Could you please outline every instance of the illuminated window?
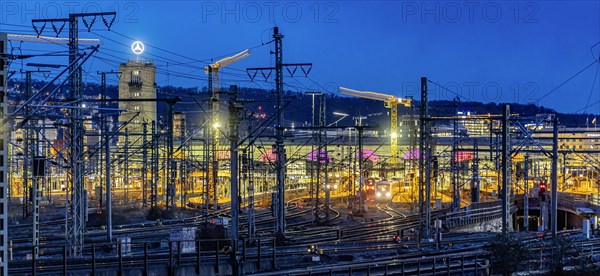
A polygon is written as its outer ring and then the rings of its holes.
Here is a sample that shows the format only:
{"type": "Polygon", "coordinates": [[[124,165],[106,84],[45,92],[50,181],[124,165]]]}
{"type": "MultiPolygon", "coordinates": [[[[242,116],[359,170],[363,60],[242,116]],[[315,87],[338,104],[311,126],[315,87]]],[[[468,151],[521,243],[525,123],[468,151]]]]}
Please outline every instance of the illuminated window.
{"type": "Polygon", "coordinates": [[[140,71],[136,70],[132,71],[131,72],[131,82],[134,83],[141,83],[141,76],[140,71]]]}

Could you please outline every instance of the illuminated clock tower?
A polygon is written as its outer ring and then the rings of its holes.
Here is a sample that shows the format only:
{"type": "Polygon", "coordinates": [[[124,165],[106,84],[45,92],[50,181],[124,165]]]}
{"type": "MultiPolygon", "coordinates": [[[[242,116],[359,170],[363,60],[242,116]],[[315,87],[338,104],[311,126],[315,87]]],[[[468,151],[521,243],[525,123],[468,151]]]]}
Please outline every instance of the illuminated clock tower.
{"type": "MultiPolygon", "coordinates": [[[[139,55],[143,52],[143,44],[140,42],[134,42],[132,49],[137,56],[136,60],[129,60],[128,62],[120,64],[119,69],[121,76],[119,80],[119,99],[155,99],[157,95],[156,86],[156,65],[150,61],[140,59],[139,55]]],[[[148,123],[148,131],[150,131],[150,127],[153,121],[157,121],[157,101],[131,101],[129,102],[119,102],[119,108],[127,110],[119,115],[119,126],[125,125],[130,133],[142,133],[143,123],[148,123]]],[[[132,142],[140,139],[130,139],[132,142]]],[[[121,137],[119,142],[124,141],[121,137]]]]}

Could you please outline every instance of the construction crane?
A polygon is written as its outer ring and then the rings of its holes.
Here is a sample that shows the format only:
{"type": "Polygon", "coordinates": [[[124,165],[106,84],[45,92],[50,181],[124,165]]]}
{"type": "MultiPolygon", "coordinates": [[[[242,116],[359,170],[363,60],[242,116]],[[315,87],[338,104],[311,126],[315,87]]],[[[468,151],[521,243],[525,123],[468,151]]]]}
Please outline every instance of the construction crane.
{"type": "Polygon", "coordinates": [[[408,107],[412,106],[412,99],[408,98],[402,98],[391,95],[376,92],[364,91],[360,91],[342,87],[339,87],[339,92],[344,95],[352,96],[374,100],[383,101],[385,105],[385,107],[390,109],[390,117],[391,121],[390,134],[391,142],[390,146],[391,156],[391,164],[395,167],[398,163],[398,157],[399,153],[398,146],[398,104],[408,107]]]}
{"type": "Polygon", "coordinates": [[[218,165],[218,159],[217,152],[219,145],[219,115],[219,73],[220,69],[240,60],[250,55],[250,50],[246,49],[232,56],[226,57],[206,66],[204,69],[205,73],[208,74],[208,89],[212,94],[211,100],[212,114],[212,124],[207,127],[207,131],[211,127],[215,127],[215,129],[212,139],[214,137],[212,162],[209,165],[209,175],[207,176],[209,180],[208,191],[208,195],[212,196],[213,198],[215,209],[217,208],[218,200],[218,193],[216,184],[218,165]]]}
{"type": "Polygon", "coordinates": [[[220,69],[240,60],[250,55],[250,50],[246,49],[232,56],[226,57],[206,66],[204,69],[205,73],[209,75],[209,89],[212,93],[212,109],[215,115],[213,119],[215,123],[218,122],[216,114],[218,114],[219,106],[219,93],[218,95],[219,87],[219,73],[220,69]]]}
{"type": "Polygon", "coordinates": [[[218,96],[219,84],[219,73],[220,69],[240,60],[250,55],[250,50],[246,49],[232,56],[227,57],[219,60],[209,65],[204,68],[205,73],[209,75],[209,89],[212,90],[213,102],[212,107],[213,105],[213,111],[218,112],[219,105],[218,101],[219,95],[218,96]]]}

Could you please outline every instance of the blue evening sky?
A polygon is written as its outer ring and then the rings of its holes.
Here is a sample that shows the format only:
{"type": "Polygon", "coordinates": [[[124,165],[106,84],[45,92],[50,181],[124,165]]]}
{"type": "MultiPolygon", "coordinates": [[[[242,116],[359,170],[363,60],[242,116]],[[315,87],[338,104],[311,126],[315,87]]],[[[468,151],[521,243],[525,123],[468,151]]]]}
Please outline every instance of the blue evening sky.
{"type": "MultiPolygon", "coordinates": [[[[454,92],[442,89],[430,83],[431,99],[452,99],[457,92],[463,99],[490,102],[534,102],[565,112],[586,112],[600,113],[600,90],[597,59],[600,51],[600,3],[595,1],[407,1],[171,1],[8,1],[0,2],[0,31],[33,34],[30,19],[64,17],[70,12],[118,11],[117,19],[110,32],[105,30],[99,17],[90,33],[86,32],[80,20],[81,37],[95,37],[103,40],[100,53],[84,65],[86,81],[99,81],[95,71],[117,69],[118,63],[134,57],[129,48],[135,38],[147,44],[141,58],[155,60],[159,73],[158,85],[206,86],[206,76],[201,68],[208,62],[270,41],[273,26],[278,26],[284,35],[284,63],[313,62],[313,68],[306,79],[298,68],[295,78],[285,77],[287,88],[295,91],[322,90],[337,93],[337,86],[419,98],[420,77],[424,76],[454,92]],[[555,89],[574,75],[570,81],[555,89]]],[[[251,83],[244,68],[274,66],[270,45],[252,48],[252,55],[221,71],[221,85],[237,84],[243,86],[273,88],[272,78],[266,83],[260,75],[251,83]]],[[[64,50],[63,46],[45,46],[29,43],[25,45],[10,45],[24,52],[31,50],[64,50]]],[[[66,57],[54,58],[54,62],[66,64],[66,57]]],[[[43,34],[53,36],[52,28],[48,25],[43,34]]],[[[21,64],[13,63],[17,70],[21,64]]],[[[60,36],[69,34],[66,30],[60,36]]]]}

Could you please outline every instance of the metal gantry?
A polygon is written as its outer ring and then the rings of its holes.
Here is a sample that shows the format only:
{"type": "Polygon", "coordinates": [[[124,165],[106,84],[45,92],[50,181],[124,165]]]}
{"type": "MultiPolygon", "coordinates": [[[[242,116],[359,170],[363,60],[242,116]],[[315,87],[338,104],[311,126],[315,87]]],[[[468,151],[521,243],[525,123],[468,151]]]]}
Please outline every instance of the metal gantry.
{"type": "Polygon", "coordinates": [[[559,133],[558,128],[558,117],[554,114],[547,114],[534,119],[534,124],[527,126],[521,122],[524,118],[519,118],[510,114],[510,106],[505,104],[502,120],[502,147],[500,168],[502,172],[502,183],[500,195],[503,203],[502,232],[505,236],[510,231],[511,213],[510,214],[511,196],[511,178],[512,174],[511,167],[511,158],[521,152],[528,147],[535,148],[532,150],[527,150],[527,152],[535,152],[543,154],[551,159],[550,178],[552,191],[549,211],[545,201],[541,205],[540,217],[545,229],[549,220],[550,222],[550,229],[554,238],[557,234],[558,190],[558,137],[559,133]],[[544,123],[551,123],[553,128],[552,135],[552,148],[549,152],[533,135],[544,123]]]}
{"type": "MultiPolygon", "coordinates": [[[[92,27],[97,16],[104,18],[112,16],[112,21],[103,20],[105,26],[109,29],[114,22],[116,16],[116,12],[99,12],[95,13],[70,13],[68,18],[54,19],[34,19],[32,22],[34,29],[39,36],[44,28],[38,29],[37,24],[44,24],[51,23],[58,37],[65,24],[68,24],[69,32],[69,91],[68,100],[73,104],[69,111],[70,125],[69,177],[69,188],[71,191],[71,197],[68,201],[68,218],[66,221],[66,236],[67,244],[69,248],[68,253],[72,256],[80,256],[82,251],[83,241],[83,236],[85,229],[85,215],[87,210],[84,187],[84,181],[83,177],[84,171],[84,137],[85,131],[83,125],[83,116],[81,102],[83,98],[82,89],[82,73],[79,49],[79,19],[82,19],[89,31],[92,27]],[[54,24],[62,23],[62,27],[57,29],[54,24]],[[87,21],[91,16],[95,20],[87,21]]],[[[99,49],[96,45],[92,53],[99,49]]]]}
{"type": "Polygon", "coordinates": [[[276,128],[276,139],[274,147],[277,156],[276,165],[276,210],[274,210],[276,215],[275,229],[277,240],[281,243],[285,242],[285,194],[286,156],[284,142],[284,103],[283,99],[284,95],[283,84],[283,67],[287,68],[292,77],[298,67],[300,67],[306,76],[312,68],[312,63],[283,64],[282,41],[284,36],[279,32],[279,27],[273,27],[273,41],[275,45],[275,67],[247,68],[246,71],[253,81],[258,72],[263,72],[262,75],[268,78],[275,69],[275,83],[277,98],[276,111],[277,117],[276,128]],[[290,70],[289,67],[294,67],[294,70],[290,70]],[[266,71],[270,73],[267,74],[263,73],[266,71]],[[310,69],[305,69],[306,66],[310,69]]]}

